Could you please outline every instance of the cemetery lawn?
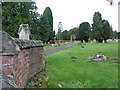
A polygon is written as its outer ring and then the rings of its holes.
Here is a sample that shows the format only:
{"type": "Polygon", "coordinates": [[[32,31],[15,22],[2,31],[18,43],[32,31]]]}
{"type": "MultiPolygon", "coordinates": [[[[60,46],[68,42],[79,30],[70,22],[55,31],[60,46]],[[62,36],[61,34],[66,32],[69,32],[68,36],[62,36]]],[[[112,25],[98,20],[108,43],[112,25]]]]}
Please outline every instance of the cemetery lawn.
{"type": "Polygon", "coordinates": [[[32,78],[31,83],[27,85],[27,88],[36,88],[36,85],[34,84],[38,84],[41,80],[42,82],[39,88],[118,88],[118,64],[112,64],[118,62],[118,60],[111,60],[114,59],[118,59],[118,44],[115,42],[108,42],[110,43],[101,44],[103,43],[95,44],[88,44],[88,42],[85,46],[85,48],[81,48],[80,46],[75,46],[66,50],[61,51],[48,56],[47,55],[45,59],[46,67],[46,71],[38,73],[37,75],[32,78]],[[108,57],[107,61],[99,62],[87,62],[90,60],[87,58],[94,55],[104,55],[108,57]],[[77,59],[72,59],[71,57],[75,57],[77,59]],[[38,79],[40,80],[35,80],[38,79]]]}

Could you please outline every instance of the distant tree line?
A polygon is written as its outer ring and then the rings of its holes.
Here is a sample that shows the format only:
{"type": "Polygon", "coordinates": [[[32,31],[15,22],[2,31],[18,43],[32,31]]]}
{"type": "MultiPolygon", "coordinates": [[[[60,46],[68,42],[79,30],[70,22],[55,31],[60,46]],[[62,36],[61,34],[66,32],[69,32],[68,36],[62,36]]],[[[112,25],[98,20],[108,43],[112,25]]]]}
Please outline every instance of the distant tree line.
{"type": "Polygon", "coordinates": [[[18,33],[19,25],[22,24],[29,24],[30,30],[31,32],[30,39],[35,40],[42,40],[44,43],[54,39],[61,40],[70,40],[71,35],[74,35],[74,39],[75,37],[77,41],[78,40],[84,41],[82,40],[88,41],[88,39],[92,39],[91,40],[95,39],[99,42],[102,42],[102,40],[106,40],[105,41],[110,38],[110,39],[119,38],[120,38],[120,33],[116,31],[113,31],[112,27],[107,20],[102,20],[102,16],[99,12],[95,12],[93,16],[93,24],[91,25],[87,22],[82,22],[79,26],[69,30],[63,30],[62,26],[62,22],[59,22],[58,27],[58,31],[56,35],[55,34],[55,29],[53,32],[53,19],[52,10],[48,7],[46,7],[43,13],[44,14],[40,14],[36,11],[37,9],[37,7],[35,2],[2,2],[2,29],[9,33],[12,37],[17,38],[18,38],[17,31],[18,33]],[[55,37],[57,38],[54,38],[55,37]]]}
{"type": "Polygon", "coordinates": [[[61,38],[59,38],[60,36],[60,34],[63,40],[67,40],[69,39],[70,41],[70,36],[73,35],[77,36],[76,37],[76,40],[81,40],[83,42],[84,39],[87,43],[89,38],[90,39],[92,40],[95,39],[98,41],[96,42],[102,42],[103,40],[107,41],[105,40],[110,39],[120,38],[120,32],[115,31],[117,30],[113,31],[112,27],[107,20],[102,20],[102,16],[99,12],[95,12],[93,16],[93,23],[90,27],[90,24],[88,22],[84,22],[79,25],[79,27],[75,27],[75,28],[69,30],[69,31],[66,30],[62,32],[60,31],[62,30],[58,30],[58,32],[56,36],[58,40],[61,40],[61,38]],[[59,35],[59,37],[57,36],[59,35]]]}
{"type": "Polygon", "coordinates": [[[47,42],[47,41],[55,39],[53,37],[55,36],[55,32],[53,30],[53,18],[51,9],[48,7],[46,7],[43,13],[43,14],[40,15],[36,10],[37,10],[37,7],[35,2],[2,2],[2,29],[10,34],[12,37],[17,38],[18,38],[18,35],[17,34],[20,24],[29,24],[30,29],[31,33],[30,38],[33,40],[42,40],[43,42],[47,42]]]}

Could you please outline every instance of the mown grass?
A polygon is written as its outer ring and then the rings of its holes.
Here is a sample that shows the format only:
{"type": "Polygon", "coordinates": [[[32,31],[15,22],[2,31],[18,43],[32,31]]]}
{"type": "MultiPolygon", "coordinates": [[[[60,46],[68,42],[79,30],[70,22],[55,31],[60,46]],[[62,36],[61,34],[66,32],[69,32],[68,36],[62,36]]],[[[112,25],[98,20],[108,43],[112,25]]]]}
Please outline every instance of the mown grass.
{"type": "Polygon", "coordinates": [[[35,88],[37,87],[33,85],[36,83],[39,83],[39,80],[37,81],[34,80],[34,78],[38,78],[41,79],[42,82],[40,87],[37,88],[59,88],[61,87],[57,85],[59,84],[63,87],[60,88],[118,88],[118,64],[112,64],[118,62],[117,60],[112,60],[110,59],[118,58],[118,44],[115,42],[109,42],[111,43],[99,44],[86,44],[84,49],[79,46],[76,46],[69,49],[58,52],[48,56],[47,55],[45,59],[46,67],[46,71],[40,73],[35,76],[31,82],[33,83],[27,85],[28,88],[35,88]],[[101,62],[88,62],[89,60],[88,58],[91,56],[96,55],[104,55],[108,57],[107,61],[101,62]],[[73,59],[70,57],[75,57],[78,59],[73,59]],[[50,83],[47,86],[46,81],[50,83]],[[44,74],[48,76],[46,76],[42,75],[44,74]],[[74,62],[71,60],[75,60],[74,62]],[[100,52],[102,53],[97,53],[100,52]]]}

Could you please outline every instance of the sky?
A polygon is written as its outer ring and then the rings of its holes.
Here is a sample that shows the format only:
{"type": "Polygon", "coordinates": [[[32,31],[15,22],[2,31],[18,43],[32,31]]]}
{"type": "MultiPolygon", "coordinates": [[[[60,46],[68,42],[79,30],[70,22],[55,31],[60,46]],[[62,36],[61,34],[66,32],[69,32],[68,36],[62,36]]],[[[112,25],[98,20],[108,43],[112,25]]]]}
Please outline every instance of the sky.
{"type": "Polygon", "coordinates": [[[50,7],[52,11],[53,17],[53,30],[55,30],[57,34],[58,28],[58,23],[61,22],[62,22],[63,28],[63,30],[68,30],[68,31],[73,28],[75,27],[79,27],[79,25],[83,22],[89,22],[91,26],[92,23],[93,25],[93,21],[92,21],[94,13],[98,11],[102,14],[102,19],[108,20],[108,21],[113,28],[113,30],[117,30],[118,32],[118,4],[119,0],[114,0],[114,3],[111,7],[109,2],[105,0],[35,0],[36,4],[38,8],[37,12],[40,12],[38,13],[43,14],[44,11],[46,7],[50,7]]]}

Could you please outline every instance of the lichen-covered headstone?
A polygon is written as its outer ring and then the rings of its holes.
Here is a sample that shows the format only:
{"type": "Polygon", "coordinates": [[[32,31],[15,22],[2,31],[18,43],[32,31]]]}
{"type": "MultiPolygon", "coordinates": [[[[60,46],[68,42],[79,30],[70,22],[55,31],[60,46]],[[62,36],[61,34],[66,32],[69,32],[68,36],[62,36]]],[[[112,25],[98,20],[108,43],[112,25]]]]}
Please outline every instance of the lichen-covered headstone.
{"type": "Polygon", "coordinates": [[[19,39],[27,40],[31,40],[29,38],[30,32],[28,24],[21,24],[18,31],[19,39]]]}

